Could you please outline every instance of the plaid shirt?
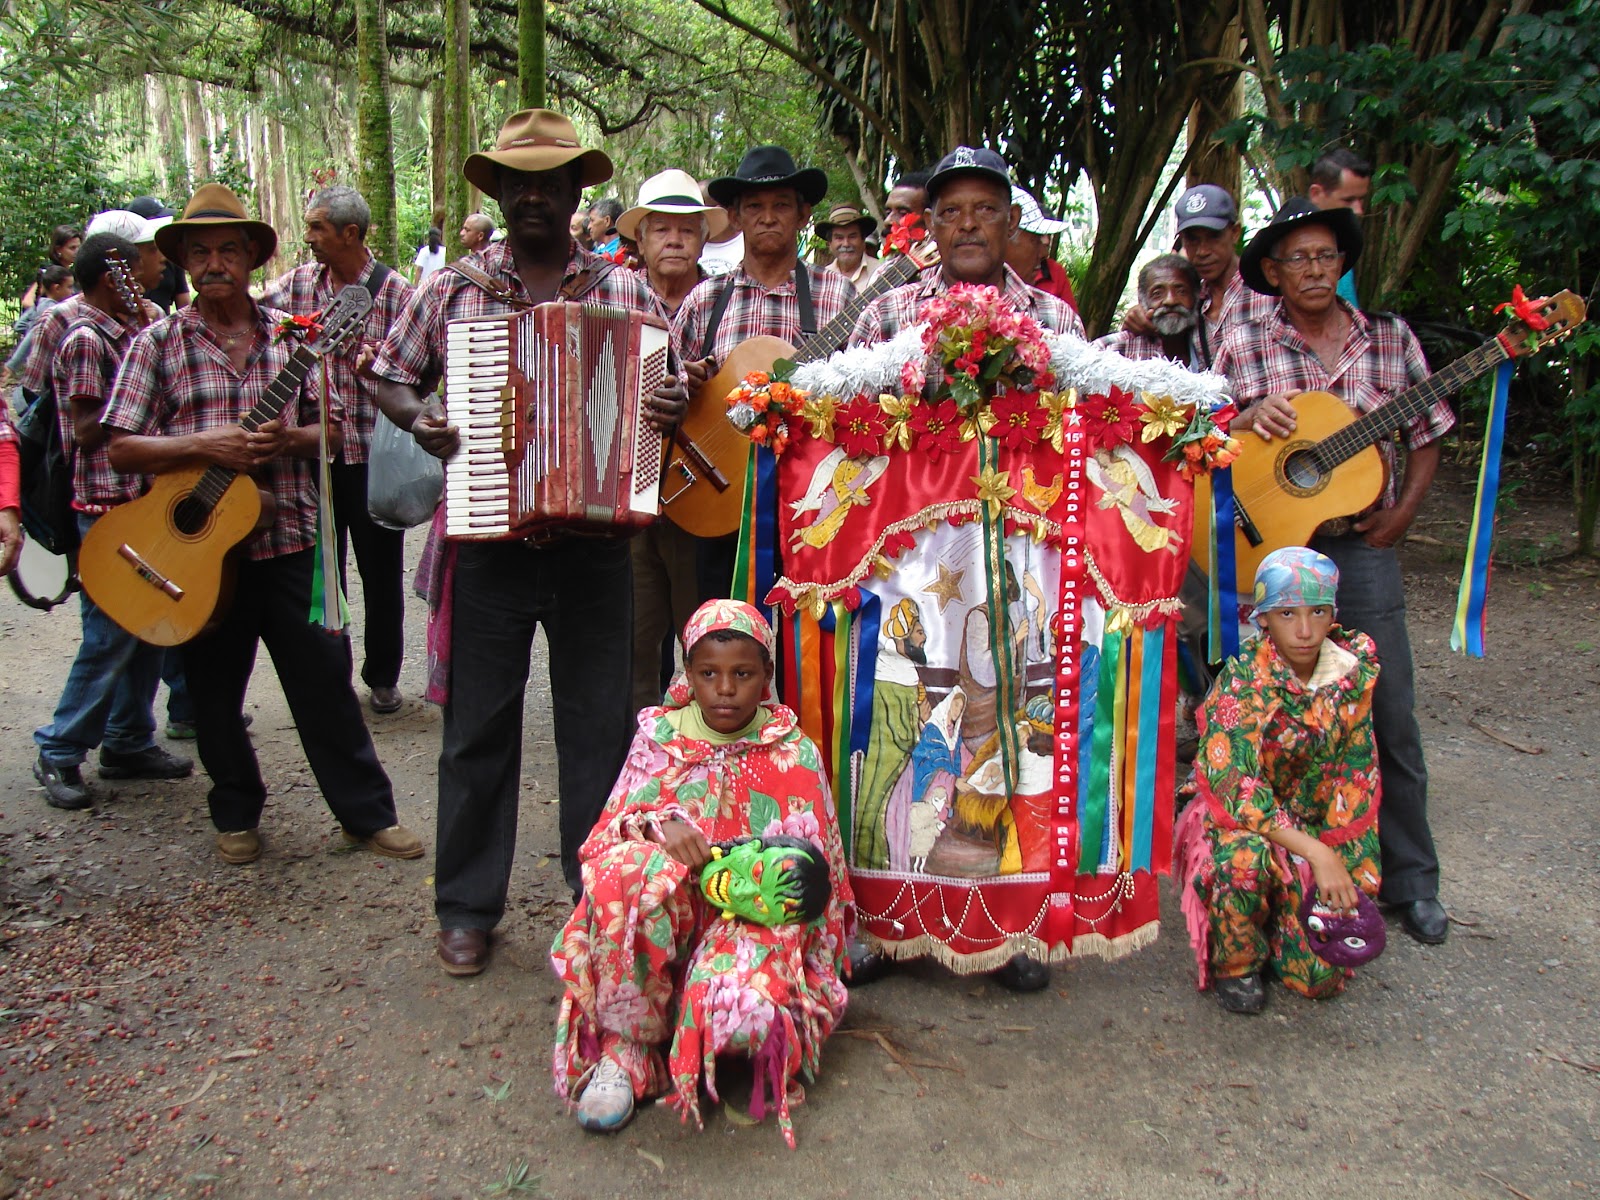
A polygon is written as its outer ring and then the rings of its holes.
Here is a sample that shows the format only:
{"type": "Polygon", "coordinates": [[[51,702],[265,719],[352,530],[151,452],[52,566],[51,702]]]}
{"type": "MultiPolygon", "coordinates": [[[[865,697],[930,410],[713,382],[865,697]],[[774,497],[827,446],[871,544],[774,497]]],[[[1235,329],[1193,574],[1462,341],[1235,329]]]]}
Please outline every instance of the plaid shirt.
{"type": "MultiPolygon", "coordinates": [[[[873,300],[861,314],[851,338],[851,346],[858,346],[889,340],[904,328],[916,323],[918,311],[926,301],[949,291],[951,284],[943,275],[941,266],[935,265],[923,270],[917,280],[893,289],[873,300]]],[[[1003,296],[1020,311],[1032,316],[1045,330],[1085,337],[1085,329],[1077,313],[1063,301],[1025,283],[1009,266],[1005,266],[1003,296]]]]}
{"type": "MultiPolygon", "coordinates": [[[[409,304],[390,329],[378,353],[373,371],[384,379],[429,390],[444,371],[446,326],[450,321],[508,315],[512,310],[454,271],[441,268],[413,291],[409,304]]],[[[580,297],[581,302],[612,305],[665,318],[657,299],[635,272],[620,267],[610,270],[594,288],[580,297]]],[[[504,241],[487,246],[472,264],[525,301],[529,295],[516,271],[511,250],[504,241]]],[[[599,258],[574,244],[563,279],[564,285],[599,258]]]]}
{"type": "MultiPolygon", "coordinates": [[[[725,286],[735,289],[716,329],[711,354],[720,363],[735,346],[755,336],[773,336],[797,347],[803,342],[798,298],[792,276],[774,288],[767,288],[745,272],[742,264],[726,274],[703,281],[688,295],[672,322],[672,341],[682,361],[699,359],[711,314],[725,286]]],[[[855,296],[855,287],[840,274],[806,265],[815,321],[818,331],[834,319],[855,296]]]]}
{"type": "MultiPolygon", "coordinates": [[[[1280,300],[1263,321],[1234,326],[1218,350],[1214,369],[1229,378],[1241,409],[1273,393],[1318,390],[1332,392],[1358,413],[1369,413],[1430,374],[1421,346],[1403,319],[1387,314],[1364,315],[1341,300],[1339,304],[1351,321],[1350,333],[1335,369],[1330,374],[1307,341],[1285,318],[1280,300]]],[[[1456,420],[1446,400],[1440,397],[1425,414],[1410,421],[1399,431],[1408,449],[1416,450],[1434,442],[1452,427],[1456,420]]],[[[1397,453],[1392,436],[1377,443],[1385,464],[1386,482],[1379,505],[1392,508],[1397,498],[1397,453]]]]}
{"type": "MultiPolygon", "coordinates": [[[[325,358],[332,395],[339,399],[345,415],[345,435],[341,458],[346,464],[367,462],[374,425],[378,415],[372,380],[358,375],[354,367],[364,345],[376,349],[402,316],[414,289],[397,271],[391,270],[373,298],[374,302],[364,324],[363,337],[347,339],[333,354],[325,358]]],[[[314,262],[297,267],[268,284],[260,302],[266,306],[300,315],[322,312],[332,301],[336,292],[328,267],[314,262]]],[[[358,278],[365,283],[373,268],[375,260],[369,251],[358,278]]]]}
{"type": "Polygon", "coordinates": [[[1200,292],[1200,315],[1205,320],[1210,351],[1214,360],[1229,330],[1236,325],[1263,320],[1276,309],[1277,298],[1256,291],[1245,284],[1241,272],[1235,270],[1219,302],[1210,285],[1202,282],[1200,292]]]}
{"type": "MultiPolygon", "coordinates": [[[[1158,336],[1139,334],[1126,329],[1100,337],[1093,342],[1095,346],[1110,350],[1130,360],[1142,361],[1168,358],[1162,338],[1158,336]]],[[[1187,339],[1188,355],[1180,362],[1191,370],[1200,370],[1198,349],[1192,332],[1187,339]]]]}
{"type": "MultiPolygon", "coordinates": [[[[287,314],[261,306],[256,307],[257,332],[243,376],[238,375],[196,307],[190,306],[138,334],[126,355],[102,423],[108,427],[146,436],[181,436],[235,423],[251,410],[290,359],[295,343],[273,341],[275,325],[287,314]]],[[[255,473],[255,480],[270,490],[276,503],[275,520],[263,535],[248,543],[249,557],[259,561],[305,550],[315,544],[318,503],[315,461],[281,455],[255,473]]],[[[287,406],[281,418],[287,427],[314,426],[318,420],[317,392],[321,373],[314,362],[295,404],[287,406]]],[[[339,420],[341,415],[337,397],[328,398],[329,420],[339,420]]]]}
{"type": "Polygon", "coordinates": [[[73,507],[84,512],[102,512],[137,497],[146,489],[143,476],[119,473],[111,467],[105,442],[91,449],[76,447],[73,400],[82,399],[102,409],[111,394],[111,384],[133,338],[133,330],[121,320],[87,302],[79,308],[80,316],[61,341],[52,373],[63,449],[73,460],[73,507]]]}
{"type": "Polygon", "coordinates": [[[29,331],[26,358],[18,374],[18,382],[29,392],[35,395],[42,393],[51,381],[52,369],[56,350],[67,329],[81,313],[86,303],[80,295],[73,295],[50,309],[29,331]]]}

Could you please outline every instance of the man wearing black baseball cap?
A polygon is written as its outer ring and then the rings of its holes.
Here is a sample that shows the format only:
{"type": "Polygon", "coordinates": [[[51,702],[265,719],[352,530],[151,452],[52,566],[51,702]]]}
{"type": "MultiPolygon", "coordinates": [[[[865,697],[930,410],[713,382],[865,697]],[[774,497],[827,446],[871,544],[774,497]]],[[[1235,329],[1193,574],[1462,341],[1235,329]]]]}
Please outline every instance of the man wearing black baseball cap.
{"type": "MultiPolygon", "coordinates": [[[[177,265],[169,260],[164,267],[161,282],[156,288],[146,290],[146,298],[157,305],[165,314],[189,304],[190,294],[187,277],[177,265]]],[[[151,221],[169,222],[176,214],[154,196],[141,196],[129,201],[125,208],[151,221]]]]}
{"type": "MultiPolygon", "coordinates": [[[[1242,410],[1232,430],[1254,430],[1263,440],[1288,439],[1297,428],[1294,398],[1305,391],[1330,391],[1357,413],[1369,413],[1430,374],[1422,350],[1404,320],[1389,314],[1363,314],[1336,295],[1337,283],[1362,252],[1359,218],[1350,208],[1319,209],[1306,197],[1293,197],[1251,241],[1241,257],[1240,274],[1250,289],[1274,300],[1267,317],[1248,326],[1235,326],[1218,348],[1215,369],[1227,375],[1242,410]]],[[[1377,504],[1366,511],[1335,517],[1320,526],[1310,544],[1339,566],[1339,623],[1372,636],[1382,665],[1372,704],[1383,796],[1380,836],[1382,877],[1380,899],[1398,908],[1405,930],[1418,941],[1437,945],[1447,938],[1449,918],[1437,898],[1439,866],[1426,811],[1427,773],[1414,706],[1413,664],[1406,624],[1403,582],[1395,547],[1415,518],[1440,460],[1440,439],[1455,423],[1448,401],[1442,396],[1399,429],[1408,452],[1402,465],[1390,437],[1377,443],[1385,462],[1385,486],[1377,504]]]]}
{"type": "Polygon", "coordinates": [[[863,311],[852,336],[852,344],[869,344],[889,339],[916,320],[916,311],[931,297],[942,294],[956,283],[983,284],[998,287],[1018,310],[1034,317],[1045,329],[1084,336],[1084,326],[1075,311],[1059,299],[1027,284],[1006,262],[1008,248],[1020,225],[1021,209],[1013,202],[1010,174],[1004,159],[991,149],[960,146],[938,163],[927,183],[928,201],[926,223],[940,252],[941,262],[922,271],[918,278],[878,297],[863,311]]]}

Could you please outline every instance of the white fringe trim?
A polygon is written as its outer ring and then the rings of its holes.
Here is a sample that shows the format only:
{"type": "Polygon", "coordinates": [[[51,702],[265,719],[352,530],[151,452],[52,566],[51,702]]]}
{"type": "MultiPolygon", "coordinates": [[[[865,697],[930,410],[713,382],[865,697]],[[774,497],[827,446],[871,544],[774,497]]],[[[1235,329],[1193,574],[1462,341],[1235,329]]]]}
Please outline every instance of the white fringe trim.
{"type": "Polygon", "coordinates": [[[1046,949],[1044,942],[1028,933],[1013,934],[1000,945],[972,954],[960,954],[942,941],[930,935],[892,942],[882,940],[863,929],[857,935],[870,948],[895,961],[907,961],[928,956],[958,975],[982,974],[997,970],[1019,953],[1055,965],[1076,958],[1094,957],[1107,960],[1121,959],[1157,941],[1160,930],[1160,921],[1153,921],[1115,939],[1093,932],[1077,935],[1071,945],[1056,943],[1046,949]]]}

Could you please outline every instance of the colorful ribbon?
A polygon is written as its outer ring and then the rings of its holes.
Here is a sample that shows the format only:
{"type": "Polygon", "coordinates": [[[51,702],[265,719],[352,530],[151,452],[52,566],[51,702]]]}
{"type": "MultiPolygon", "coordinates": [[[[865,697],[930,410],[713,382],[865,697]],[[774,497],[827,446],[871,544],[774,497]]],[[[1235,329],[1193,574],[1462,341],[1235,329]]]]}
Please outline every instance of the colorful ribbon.
{"type": "Polygon", "coordinates": [[[1509,360],[1501,364],[1496,374],[1492,394],[1473,516],[1450,640],[1451,649],[1478,658],[1484,657],[1485,610],[1491,568],[1494,525],[1510,380],[1515,363],[1509,360]]]}
{"type": "Polygon", "coordinates": [[[322,361],[322,383],[318,396],[319,411],[318,507],[309,621],[320,625],[330,633],[343,633],[350,621],[347,603],[340,582],[338,547],[332,504],[331,466],[328,443],[328,423],[327,400],[330,389],[328,361],[325,356],[322,361]]]}
{"type": "Polygon", "coordinates": [[[1212,530],[1214,545],[1211,597],[1211,643],[1213,655],[1220,645],[1220,660],[1232,659],[1240,650],[1236,558],[1236,526],[1230,467],[1211,471],[1213,510],[1212,530]]]}

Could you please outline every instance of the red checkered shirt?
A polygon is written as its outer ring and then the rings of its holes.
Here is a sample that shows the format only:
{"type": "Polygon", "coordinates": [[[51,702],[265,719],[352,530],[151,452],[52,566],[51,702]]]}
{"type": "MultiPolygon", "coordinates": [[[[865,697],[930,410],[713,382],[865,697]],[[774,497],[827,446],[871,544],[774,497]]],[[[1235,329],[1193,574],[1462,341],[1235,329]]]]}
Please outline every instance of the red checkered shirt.
{"type": "Polygon", "coordinates": [[[112,382],[134,336],[133,330],[120,319],[86,302],[78,309],[80,315],[60,343],[53,371],[53,381],[63,448],[73,459],[73,508],[88,512],[103,512],[140,495],[147,488],[144,476],[117,472],[111,467],[106,442],[88,450],[75,444],[73,401],[82,398],[98,408],[104,406],[110,395],[112,382]]]}
{"type": "MultiPolygon", "coordinates": [[[[1430,374],[1421,346],[1403,319],[1387,314],[1363,314],[1339,300],[1352,325],[1336,368],[1330,373],[1306,340],[1285,320],[1281,302],[1277,301],[1265,320],[1233,327],[1218,350],[1214,369],[1229,378],[1241,409],[1271,394],[1317,390],[1332,392],[1358,413],[1369,413],[1430,374]]],[[[1442,396],[1424,413],[1399,430],[1407,448],[1415,450],[1434,442],[1454,426],[1455,416],[1442,396]]],[[[1380,506],[1392,507],[1397,497],[1396,444],[1392,436],[1377,443],[1386,467],[1386,480],[1380,506]]]]}
{"type": "Polygon", "coordinates": [[[80,295],[76,294],[54,305],[29,331],[27,356],[18,374],[18,381],[27,391],[36,395],[42,393],[50,382],[55,353],[67,329],[81,313],[86,303],[80,295]]]}
{"type": "MultiPolygon", "coordinates": [[[[1108,349],[1130,360],[1140,361],[1169,358],[1164,347],[1163,339],[1159,336],[1140,334],[1125,329],[1096,339],[1093,344],[1098,347],[1108,349]]],[[[1188,357],[1179,361],[1192,370],[1199,370],[1198,353],[1192,333],[1188,340],[1188,357]]]]}
{"type": "MultiPolygon", "coordinates": [[[[774,288],[767,288],[745,272],[742,265],[727,273],[703,281],[688,295],[673,320],[672,337],[679,356],[685,360],[701,359],[707,324],[724,287],[735,289],[716,329],[710,354],[720,363],[735,346],[755,336],[774,336],[796,347],[803,341],[798,298],[792,276],[774,288]]],[[[855,296],[855,287],[840,274],[806,265],[815,321],[818,331],[834,319],[855,296]]]]}
{"type": "MultiPolygon", "coordinates": [[[[238,422],[260,400],[299,344],[294,341],[274,342],[273,333],[284,313],[261,306],[256,307],[257,333],[243,377],[236,374],[225,352],[193,305],[137,334],[122,364],[103,423],[108,427],[146,436],[183,436],[238,422]]],[[[275,520],[264,534],[248,543],[250,558],[264,560],[309,549],[316,542],[317,498],[316,461],[281,455],[255,473],[256,481],[271,492],[276,504],[275,520]]],[[[281,418],[287,427],[316,425],[321,371],[314,362],[295,402],[288,405],[281,418]]],[[[330,420],[342,417],[336,396],[328,404],[330,420]]]]}
{"type": "MultiPolygon", "coordinates": [[[[328,358],[330,389],[341,403],[345,415],[342,460],[347,463],[366,463],[377,413],[373,381],[357,374],[354,366],[364,345],[377,349],[405,311],[414,289],[397,271],[390,271],[373,298],[373,306],[365,320],[362,338],[349,338],[328,358]]],[[[321,312],[332,302],[336,291],[327,266],[313,262],[293,269],[268,284],[260,302],[269,307],[303,315],[321,312]]],[[[375,261],[370,251],[358,277],[363,283],[370,274],[375,261]]]]}
{"type": "MultiPolygon", "coordinates": [[[[429,390],[444,371],[446,324],[454,320],[505,315],[513,310],[455,271],[443,269],[433,272],[423,284],[416,288],[406,309],[388,333],[378,353],[373,369],[379,377],[429,390]]],[[[665,317],[658,300],[635,272],[616,266],[592,289],[578,298],[581,302],[610,305],[665,317]]],[[[502,241],[485,248],[472,264],[525,301],[529,296],[516,272],[510,247],[502,241]]],[[[599,258],[574,244],[562,283],[570,281],[599,258]]]]}
{"type": "Polygon", "coordinates": [[[1202,319],[1207,321],[1207,334],[1213,361],[1229,330],[1236,325],[1263,320],[1275,310],[1278,298],[1258,292],[1246,285],[1240,272],[1236,269],[1222,295],[1220,305],[1209,284],[1201,282],[1199,309],[1202,319]]]}
{"type": "MultiPolygon", "coordinates": [[[[916,280],[893,289],[870,302],[858,320],[851,338],[851,345],[856,346],[889,340],[904,328],[916,323],[918,311],[925,302],[948,291],[952,285],[943,275],[941,265],[925,268],[916,280]]],[[[1003,294],[1018,310],[1031,316],[1048,331],[1085,337],[1085,329],[1077,313],[1063,301],[1025,283],[1009,266],[1005,266],[1003,294]]]]}

